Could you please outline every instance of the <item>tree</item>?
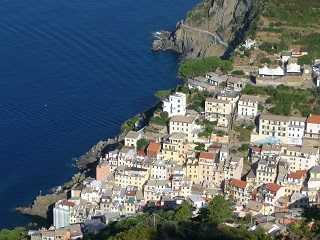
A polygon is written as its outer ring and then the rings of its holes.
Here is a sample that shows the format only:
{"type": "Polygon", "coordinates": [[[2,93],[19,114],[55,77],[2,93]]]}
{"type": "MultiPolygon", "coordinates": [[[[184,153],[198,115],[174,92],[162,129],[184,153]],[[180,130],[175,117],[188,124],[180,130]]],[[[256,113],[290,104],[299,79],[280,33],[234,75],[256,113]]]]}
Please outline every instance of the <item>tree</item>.
{"type": "Polygon", "coordinates": [[[140,138],[137,142],[137,150],[144,150],[149,143],[149,141],[147,139],[143,138],[141,140],[140,138]]]}
{"type": "Polygon", "coordinates": [[[0,240],[23,240],[27,239],[27,237],[26,230],[23,228],[16,228],[12,230],[4,229],[0,230],[0,240]]]}
{"type": "Polygon", "coordinates": [[[185,201],[182,204],[177,210],[175,214],[175,220],[180,222],[181,221],[186,221],[192,218],[192,205],[185,201]]]}
{"type": "Polygon", "coordinates": [[[208,221],[213,224],[217,225],[224,222],[232,217],[232,213],[231,204],[229,200],[224,199],[224,197],[219,195],[218,195],[209,203],[208,208],[208,221]]]}

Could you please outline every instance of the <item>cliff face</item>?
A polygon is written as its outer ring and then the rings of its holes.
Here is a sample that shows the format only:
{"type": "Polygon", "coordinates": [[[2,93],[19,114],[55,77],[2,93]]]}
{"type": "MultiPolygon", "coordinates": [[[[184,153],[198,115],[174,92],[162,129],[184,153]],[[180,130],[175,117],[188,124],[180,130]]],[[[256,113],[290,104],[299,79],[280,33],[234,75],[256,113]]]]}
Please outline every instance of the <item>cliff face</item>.
{"type": "Polygon", "coordinates": [[[186,19],[178,23],[174,32],[162,32],[154,42],[153,47],[154,50],[173,50],[187,57],[220,56],[228,56],[233,50],[243,39],[246,32],[250,27],[257,15],[259,4],[259,0],[204,0],[187,14],[186,19]]]}

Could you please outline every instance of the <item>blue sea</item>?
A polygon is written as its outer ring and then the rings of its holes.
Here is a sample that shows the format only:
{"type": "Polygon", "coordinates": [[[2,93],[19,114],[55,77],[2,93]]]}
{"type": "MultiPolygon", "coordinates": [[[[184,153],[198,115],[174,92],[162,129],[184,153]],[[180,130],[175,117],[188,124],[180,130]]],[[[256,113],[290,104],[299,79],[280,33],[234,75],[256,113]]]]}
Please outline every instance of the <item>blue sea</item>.
{"type": "Polygon", "coordinates": [[[117,134],[123,121],[153,105],[157,101],[153,95],[156,90],[169,88],[176,85],[177,57],[171,53],[156,54],[151,52],[152,33],[161,29],[174,29],[176,22],[184,17],[186,13],[198,0],[54,0],[2,0],[0,6],[0,162],[0,228],[26,224],[29,219],[14,212],[16,206],[30,204],[41,189],[43,193],[69,179],[75,171],[73,167],[73,158],[80,156],[99,140],[117,134]]]}

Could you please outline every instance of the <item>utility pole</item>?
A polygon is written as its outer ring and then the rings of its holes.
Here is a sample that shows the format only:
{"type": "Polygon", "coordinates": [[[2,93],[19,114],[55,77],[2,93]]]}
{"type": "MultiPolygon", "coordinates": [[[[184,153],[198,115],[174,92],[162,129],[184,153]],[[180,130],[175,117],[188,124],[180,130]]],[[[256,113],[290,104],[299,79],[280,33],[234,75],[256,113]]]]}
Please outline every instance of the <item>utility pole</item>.
{"type": "Polygon", "coordinates": [[[156,221],[155,214],[153,214],[153,226],[155,230],[156,228],[156,221]]]}

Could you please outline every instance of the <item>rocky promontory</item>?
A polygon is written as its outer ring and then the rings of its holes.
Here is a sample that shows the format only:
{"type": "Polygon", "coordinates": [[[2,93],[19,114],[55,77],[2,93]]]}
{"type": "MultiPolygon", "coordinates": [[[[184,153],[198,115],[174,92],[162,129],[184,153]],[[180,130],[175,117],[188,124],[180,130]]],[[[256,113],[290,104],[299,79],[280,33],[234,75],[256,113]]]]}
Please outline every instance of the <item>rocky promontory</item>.
{"type": "Polygon", "coordinates": [[[188,13],[186,19],[178,22],[176,28],[173,32],[163,31],[157,34],[152,47],[154,51],[165,50],[173,50],[185,57],[196,57],[219,56],[228,56],[232,53],[234,49],[243,39],[255,20],[257,16],[259,9],[262,5],[260,0],[204,0],[188,13]]]}

